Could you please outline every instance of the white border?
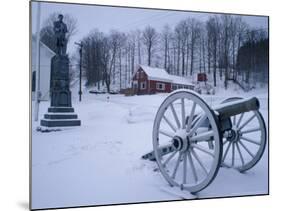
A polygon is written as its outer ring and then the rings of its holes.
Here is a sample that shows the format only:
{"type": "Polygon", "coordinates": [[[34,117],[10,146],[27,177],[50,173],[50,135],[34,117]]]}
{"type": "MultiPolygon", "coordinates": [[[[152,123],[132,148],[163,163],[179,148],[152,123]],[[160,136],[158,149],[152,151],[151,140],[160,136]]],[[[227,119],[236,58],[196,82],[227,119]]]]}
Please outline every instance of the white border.
{"type": "MultiPolygon", "coordinates": [[[[0,155],[1,169],[0,190],[1,202],[0,206],[1,210],[27,210],[28,202],[29,186],[28,179],[29,167],[28,163],[29,141],[29,80],[28,68],[29,64],[29,56],[28,52],[29,46],[29,8],[27,0],[2,1],[0,14],[1,26],[1,80],[0,86],[1,106],[1,151],[0,155]]],[[[280,130],[280,84],[281,75],[280,58],[280,41],[281,37],[280,28],[280,10],[279,1],[273,0],[189,0],[181,1],[183,0],[140,0],[136,1],[124,0],[66,0],[69,2],[79,2],[114,5],[118,5],[148,7],[208,11],[268,15],[270,16],[270,95],[271,102],[270,111],[270,158],[271,163],[270,168],[270,196],[204,200],[177,202],[144,204],[135,205],[113,206],[73,209],[68,210],[118,210],[122,211],[150,209],[169,210],[226,210],[230,211],[249,210],[276,210],[280,205],[280,155],[281,145],[279,129],[280,130]]]]}

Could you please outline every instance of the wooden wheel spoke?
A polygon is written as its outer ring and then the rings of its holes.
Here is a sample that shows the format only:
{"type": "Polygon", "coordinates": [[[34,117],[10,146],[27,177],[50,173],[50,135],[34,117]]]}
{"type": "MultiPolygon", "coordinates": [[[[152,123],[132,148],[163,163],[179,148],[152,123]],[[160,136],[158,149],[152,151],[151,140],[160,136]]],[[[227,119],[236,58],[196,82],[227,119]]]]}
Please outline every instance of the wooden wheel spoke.
{"type": "Polygon", "coordinates": [[[181,154],[180,152],[175,166],[174,170],[172,174],[172,178],[174,179],[176,175],[178,167],[179,167],[180,161],[182,156],[182,152],[181,154]]]}
{"type": "Polygon", "coordinates": [[[185,121],[186,123],[185,117],[186,119],[185,112],[185,105],[184,98],[181,98],[181,107],[182,121],[182,129],[185,129],[186,126],[185,121]]]}
{"type": "Polygon", "coordinates": [[[175,156],[178,151],[174,151],[173,153],[169,155],[169,157],[165,160],[163,164],[164,166],[167,165],[168,162],[175,156]]]}
{"type": "Polygon", "coordinates": [[[241,131],[241,134],[251,133],[254,132],[259,131],[262,129],[260,127],[256,127],[256,128],[249,129],[244,131],[241,131]]]}
{"type": "Polygon", "coordinates": [[[165,121],[170,127],[174,132],[176,132],[176,128],[168,118],[164,115],[163,118],[165,121]]]}
{"type": "Polygon", "coordinates": [[[226,157],[228,152],[231,145],[231,143],[230,141],[225,152],[222,159],[222,161],[223,163],[226,157]]]}
{"type": "Polygon", "coordinates": [[[191,152],[194,157],[201,167],[207,176],[208,172],[207,170],[204,166],[203,163],[199,157],[198,156],[196,152],[191,148],[191,152]]]}
{"type": "Polygon", "coordinates": [[[193,103],[190,115],[189,116],[187,126],[187,132],[189,132],[191,125],[194,115],[196,106],[196,102],[193,102],[193,103]]]}
{"type": "Polygon", "coordinates": [[[251,117],[246,120],[239,128],[239,130],[240,130],[246,126],[249,122],[253,120],[256,115],[255,116],[255,112],[251,117]]]}
{"type": "Polygon", "coordinates": [[[168,137],[173,138],[174,136],[175,135],[167,131],[163,130],[159,130],[159,133],[168,137]]]}
{"type": "Polygon", "coordinates": [[[233,167],[234,166],[235,158],[235,145],[236,144],[232,143],[232,161],[231,166],[233,167]]]}
{"type": "Polygon", "coordinates": [[[213,154],[209,151],[208,150],[208,149],[204,147],[199,145],[200,144],[192,144],[191,146],[196,149],[198,149],[198,150],[203,152],[213,157],[214,159],[214,154],[213,154]]]}
{"type": "Polygon", "coordinates": [[[238,128],[243,118],[244,114],[245,113],[242,113],[239,118],[237,124],[237,126],[238,128]]]}
{"type": "Polygon", "coordinates": [[[191,129],[189,132],[190,136],[191,135],[197,130],[200,125],[202,125],[202,124],[207,118],[207,116],[206,115],[202,115],[200,118],[191,129]]]}
{"type": "Polygon", "coordinates": [[[241,136],[240,139],[242,139],[253,144],[260,146],[262,144],[251,139],[241,136]]]}
{"type": "Polygon", "coordinates": [[[184,153],[183,160],[183,184],[186,184],[187,174],[186,176],[187,172],[187,153],[184,153]]]}
{"type": "Polygon", "coordinates": [[[193,160],[191,155],[189,151],[187,151],[187,154],[190,166],[191,166],[192,174],[195,182],[197,183],[198,179],[198,178],[195,168],[193,160]]]}
{"type": "Polygon", "coordinates": [[[240,141],[238,143],[247,151],[249,155],[253,158],[254,156],[246,146],[240,141]]]}
{"type": "Polygon", "coordinates": [[[180,123],[177,115],[174,107],[172,103],[171,102],[170,107],[171,109],[175,120],[177,125],[178,129],[180,128],[180,123]]]}
{"type": "Polygon", "coordinates": [[[236,146],[241,160],[242,165],[244,165],[244,159],[241,152],[240,148],[237,142],[236,141],[236,146]]]}

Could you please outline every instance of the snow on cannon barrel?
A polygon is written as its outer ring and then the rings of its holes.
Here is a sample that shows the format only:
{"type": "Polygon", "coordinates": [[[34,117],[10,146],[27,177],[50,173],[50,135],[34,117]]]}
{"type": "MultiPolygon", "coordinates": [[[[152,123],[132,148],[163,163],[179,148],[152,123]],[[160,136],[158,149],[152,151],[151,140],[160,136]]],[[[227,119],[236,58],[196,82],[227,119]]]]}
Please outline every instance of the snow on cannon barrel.
{"type": "Polygon", "coordinates": [[[168,183],[172,186],[178,187],[182,190],[187,190],[193,193],[200,191],[207,187],[215,178],[220,167],[226,167],[233,168],[241,172],[245,171],[255,166],[262,156],[266,145],[266,127],[262,116],[259,111],[260,104],[257,98],[242,99],[237,97],[227,99],[214,108],[210,108],[206,102],[195,92],[187,90],[177,90],[172,93],[163,101],[158,110],[154,121],[153,130],[153,151],[142,156],[142,158],[157,162],[159,170],[168,183]],[[250,146],[249,144],[255,145],[255,147],[250,146]]]}
{"type": "Polygon", "coordinates": [[[225,103],[215,108],[215,109],[219,114],[220,119],[225,119],[230,117],[233,116],[250,111],[257,110],[258,110],[260,106],[259,101],[256,97],[253,97],[253,98],[237,100],[237,101],[225,103]]]}

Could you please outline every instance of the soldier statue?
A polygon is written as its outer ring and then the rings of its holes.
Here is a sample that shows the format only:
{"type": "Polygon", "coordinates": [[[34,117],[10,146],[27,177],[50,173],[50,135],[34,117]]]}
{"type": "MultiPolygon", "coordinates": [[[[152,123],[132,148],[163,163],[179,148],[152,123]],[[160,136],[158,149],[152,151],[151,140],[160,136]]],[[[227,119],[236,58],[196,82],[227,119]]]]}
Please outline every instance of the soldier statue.
{"type": "Polygon", "coordinates": [[[71,101],[71,92],[69,88],[69,59],[66,53],[67,40],[65,35],[68,31],[65,23],[63,23],[63,15],[58,15],[58,20],[53,22],[53,28],[56,40],[55,39],[56,51],[56,55],[53,56],[51,60],[51,66],[50,89],[50,93],[51,101],[50,106],[48,109],[48,113],[44,115],[44,119],[41,120],[40,125],[46,127],[57,127],[76,126],[80,126],[81,122],[78,117],[74,112],[71,101]]]}
{"type": "Polygon", "coordinates": [[[64,15],[60,14],[58,16],[58,21],[55,21],[54,24],[54,29],[53,29],[55,34],[56,40],[56,46],[57,48],[56,53],[59,55],[66,55],[66,50],[67,40],[65,34],[68,32],[66,24],[61,20],[63,20],[63,16],[64,15]]]}

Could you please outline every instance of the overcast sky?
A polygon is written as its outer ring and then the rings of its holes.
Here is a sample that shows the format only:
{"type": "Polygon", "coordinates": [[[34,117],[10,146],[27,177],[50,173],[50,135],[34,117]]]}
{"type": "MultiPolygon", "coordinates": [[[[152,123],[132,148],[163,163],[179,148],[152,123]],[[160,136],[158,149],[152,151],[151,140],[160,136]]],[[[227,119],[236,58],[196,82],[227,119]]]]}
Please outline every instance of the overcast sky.
{"type": "MultiPolygon", "coordinates": [[[[183,11],[154,10],[150,9],[138,9],[132,8],[112,7],[106,6],[86,5],[74,4],[52,3],[40,2],[41,7],[40,26],[51,13],[56,12],[64,14],[69,14],[77,19],[78,32],[72,37],[68,46],[68,53],[71,54],[76,47],[73,42],[78,42],[93,29],[96,28],[103,32],[108,32],[112,29],[115,29],[124,32],[137,29],[142,29],[148,25],[155,27],[159,32],[165,24],[169,24],[172,28],[181,20],[189,17],[193,17],[202,21],[206,21],[210,13],[187,12],[183,11]]],[[[254,28],[268,28],[268,21],[267,17],[255,16],[243,16],[244,21],[254,28]]],[[[37,7],[38,2],[32,2],[32,33],[36,33],[37,7]]]]}

